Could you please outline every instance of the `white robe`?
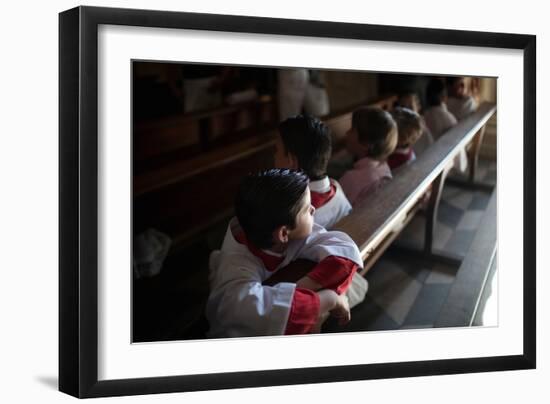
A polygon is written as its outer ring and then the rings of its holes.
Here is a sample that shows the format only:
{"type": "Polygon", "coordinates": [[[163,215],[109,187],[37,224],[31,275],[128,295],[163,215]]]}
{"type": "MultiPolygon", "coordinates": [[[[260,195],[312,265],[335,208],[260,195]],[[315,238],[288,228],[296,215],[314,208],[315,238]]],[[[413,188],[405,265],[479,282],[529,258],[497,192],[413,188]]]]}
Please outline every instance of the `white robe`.
{"type": "Polygon", "coordinates": [[[440,104],[442,105],[437,106],[433,106],[427,109],[424,113],[424,118],[425,122],[433,137],[436,140],[441,136],[448,130],[453,126],[457,124],[457,120],[453,114],[449,112],[445,103],[440,104]]]}
{"type": "MultiPolygon", "coordinates": [[[[280,283],[273,286],[265,286],[261,284],[274,273],[267,270],[261,259],[252,254],[246,246],[237,242],[231,229],[239,225],[234,218],[229,225],[220,253],[211,267],[210,280],[210,293],[206,308],[206,316],[210,324],[209,337],[236,337],[270,335],[282,335],[285,331],[293,299],[296,283],[280,283]]],[[[329,232],[315,223],[311,234],[307,239],[290,241],[282,263],[276,268],[279,269],[300,258],[318,262],[330,256],[344,257],[354,262],[362,268],[363,264],[357,246],[345,233],[333,231],[329,232]]]]}
{"type": "Polygon", "coordinates": [[[303,68],[296,68],[292,69],[280,69],[278,72],[278,84],[279,114],[280,122],[288,118],[300,114],[303,108],[306,113],[318,117],[326,116],[330,111],[330,106],[328,94],[325,88],[317,86],[311,83],[308,70],[303,68]]]}
{"type": "MultiPolygon", "coordinates": [[[[457,124],[457,120],[453,114],[448,111],[445,103],[443,103],[439,106],[432,107],[425,111],[424,117],[426,124],[433,136],[436,140],[446,133],[450,128],[457,124]]],[[[468,164],[467,154],[464,148],[462,148],[455,157],[453,161],[453,168],[463,173],[466,171],[468,164]]]]}
{"type": "MultiPolygon", "coordinates": [[[[316,209],[314,216],[314,222],[328,229],[335,225],[339,220],[351,213],[352,207],[345,195],[340,185],[336,180],[325,177],[326,179],[310,182],[310,190],[314,192],[324,193],[329,191],[331,183],[336,186],[336,191],[333,197],[324,205],[316,209]]],[[[365,298],[368,288],[368,282],[363,276],[356,272],[352,277],[352,281],[346,292],[350,308],[354,307],[361,303],[365,298]]]]}
{"type": "Polygon", "coordinates": [[[336,180],[325,177],[324,179],[310,182],[310,191],[318,193],[325,193],[330,191],[331,184],[335,185],[336,191],[333,197],[326,203],[322,206],[316,209],[314,216],[314,222],[328,229],[335,225],[338,221],[350,213],[352,209],[352,207],[345,195],[340,185],[336,180]]]}
{"type": "Polygon", "coordinates": [[[467,97],[461,98],[449,97],[447,101],[447,106],[449,111],[454,115],[457,120],[461,120],[472,113],[475,112],[478,106],[474,98],[470,96],[465,96],[467,97]]]}
{"type": "Polygon", "coordinates": [[[279,116],[281,122],[290,117],[297,115],[301,113],[303,107],[309,80],[309,75],[307,69],[299,68],[293,69],[280,69],[278,72],[278,88],[279,110],[279,116]]]}

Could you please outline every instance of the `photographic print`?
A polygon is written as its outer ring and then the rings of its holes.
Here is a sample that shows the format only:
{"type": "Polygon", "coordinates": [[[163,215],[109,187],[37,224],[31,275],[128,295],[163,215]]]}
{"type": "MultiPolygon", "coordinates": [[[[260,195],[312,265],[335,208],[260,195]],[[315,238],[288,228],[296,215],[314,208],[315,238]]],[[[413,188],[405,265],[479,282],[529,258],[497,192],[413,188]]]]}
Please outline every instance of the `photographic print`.
{"type": "Polygon", "coordinates": [[[159,11],[80,7],[60,13],[59,57],[60,143],[59,389],[78,398],[253,387],[535,368],[535,37],[527,35],[159,11]]]}
{"type": "MultiPolygon", "coordinates": [[[[293,68],[133,61],[133,324],[133,342],[142,342],[221,337],[392,330],[454,326],[496,326],[496,204],[490,203],[497,177],[496,78],[362,72],[293,68]],[[312,221],[333,233],[334,240],[322,241],[319,228],[290,241],[271,240],[259,247],[249,240],[236,215],[237,194],[246,176],[275,168],[301,169],[308,178],[312,221]],[[476,237],[488,241],[479,252],[477,268],[465,279],[460,269],[476,237]],[[316,263],[307,248],[331,250],[331,245],[350,241],[350,252],[335,252],[316,263]],[[431,161],[427,177],[435,171],[437,184],[424,185],[427,179],[409,174],[425,161],[431,161]],[[451,130],[460,143],[434,153],[431,147],[451,130]],[[402,176],[416,182],[406,196],[416,201],[396,207],[393,199],[403,198],[402,176]],[[352,243],[363,246],[379,232],[390,236],[369,246],[377,252],[363,255],[352,243]],[[405,215],[403,220],[376,228],[369,221],[405,215]],[[320,312],[321,299],[337,298],[337,308],[320,312]],[[225,276],[243,266],[250,273],[225,276]],[[356,236],[351,240],[338,238],[342,232],[356,236]],[[296,251],[286,255],[298,243],[304,244],[296,251]],[[371,199],[384,190],[384,198],[371,199]],[[455,312],[466,310],[459,319],[455,312]],[[479,128],[472,134],[472,124],[479,128]]],[[[265,204],[249,220],[260,222],[271,216],[281,216],[278,205],[265,204]]],[[[264,229],[271,235],[280,226],[292,227],[296,223],[273,222],[264,229]]]]}

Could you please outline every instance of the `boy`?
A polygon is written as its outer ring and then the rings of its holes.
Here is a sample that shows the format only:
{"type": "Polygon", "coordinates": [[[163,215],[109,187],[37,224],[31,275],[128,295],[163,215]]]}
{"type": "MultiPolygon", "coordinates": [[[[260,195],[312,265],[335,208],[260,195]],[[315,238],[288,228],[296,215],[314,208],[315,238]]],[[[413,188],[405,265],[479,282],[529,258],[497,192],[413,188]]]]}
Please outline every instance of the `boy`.
{"type": "Polygon", "coordinates": [[[455,116],[457,120],[461,120],[472,113],[475,112],[478,106],[476,101],[472,96],[468,95],[466,84],[466,79],[463,77],[447,77],[447,84],[449,96],[447,102],[447,106],[450,112],[455,116]]]}
{"type": "MultiPolygon", "coordinates": [[[[449,129],[457,124],[457,120],[453,114],[448,111],[446,103],[447,99],[447,94],[444,82],[440,79],[433,79],[429,82],[427,90],[427,97],[429,107],[424,114],[425,122],[436,140],[444,134],[449,129]]],[[[465,149],[461,149],[454,159],[452,168],[459,172],[465,172],[468,164],[467,157],[465,149]]]]}
{"type": "Polygon", "coordinates": [[[415,160],[416,156],[413,147],[423,133],[423,126],[421,118],[416,112],[407,108],[397,107],[392,111],[392,116],[397,124],[398,132],[398,143],[393,153],[388,158],[387,163],[392,171],[403,165],[415,160]]]}
{"type": "Polygon", "coordinates": [[[440,78],[432,78],[427,87],[427,108],[424,113],[424,118],[427,126],[436,141],[440,136],[457,123],[456,117],[447,109],[447,94],[444,82],[440,78]]]}
{"type": "Polygon", "coordinates": [[[347,135],[347,146],[350,152],[358,159],[355,163],[353,168],[345,173],[340,180],[343,189],[352,206],[356,206],[360,202],[368,195],[374,192],[381,186],[392,178],[391,172],[386,162],[387,157],[394,151],[397,144],[397,125],[389,113],[379,108],[373,107],[361,107],[353,112],[352,119],[352,126],[347,135]]]}
{"type": "Polygon", "coordinates": [[[357,247],[346,234],[339,232],[328,232],[312,222],[315,209],[311,206],[307,175],[294,170],[272,169],[245,177],[238,192],[235,207],[237,217],[230,222],[219,258],[219,264],[212,267],[211,280],[211,291],[205,312],[210,324],[209,337],[235,337],[265,335],[304,334],[318,330],[325,315],[329,313],[346,323],[350,317],[348,301],[344,294],[356,270],[363,264],[357,247]],[[298,259],[306,259],[318,263],[309,273],[295,283],[280,282],[272,286],[262,285],[274,272],[298,259]]]}
{"type": "Polygon", "coordinates": [[[416,142],[413,147],[414,152],[416,156],[420,155],[428,149],[434,142],[432,135],[426,125],[424,118],[421,114],[421,106],[420,101],[416,93],[410,92],[405,92],[400,95],[397,104],[398,106],[410,109],[420,115],[420,118],[422,122],[422,133],[420,137],[416,142]]]}
{"type": "Polygon", "coordinates": [[[330,132],[328,127],[318,119],[307,115],[299,115],[287,119],[279,125],[279,136],[277,140],[275,156],[275,167],[282,168],[301,169],[309,178],[312,204],[315,208],[314,221],[325,228],[330,228],[351,211],[351,206],[338,182],[328,177],[326,172],[332,149],[330,132]]]}
{"type": "MultiPolygon", "coordinates": [[[[279,137],[276,144],[275,161],[275,167],[282,168],[300,169],[306,173],[310,179],[309,186],[311,193],[311,203],[315,209],[314,218],[315,223],[329,229],[345,216],[349,214],[352,208],[340,185],[336,180],[329,178],[326,172],[332,149],[331,135],[328,127],[318,119],[308,115],[299,115],[287,119],[279,125],[279,137]]],[[[355,274],[347,294],[349,301],[350,309],[363,301],[368,289],[368,284],[365,278],[359,274],[355,274]]]]}

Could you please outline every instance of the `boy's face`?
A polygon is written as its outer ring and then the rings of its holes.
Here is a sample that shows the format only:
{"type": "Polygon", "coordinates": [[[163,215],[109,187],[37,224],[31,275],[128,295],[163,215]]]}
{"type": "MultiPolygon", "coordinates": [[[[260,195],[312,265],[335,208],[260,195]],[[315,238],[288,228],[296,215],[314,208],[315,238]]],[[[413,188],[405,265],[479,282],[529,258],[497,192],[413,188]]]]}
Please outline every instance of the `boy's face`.
{"type": "Polygon", "coordinates": [[[294,240],[303,239],[307,237],[311,234],[312,230],[313,222],[314,222],[313,217],[315,209],[311,204],[311,198],[309,186],[308,186],[305,191],[301,202],[301,206],[296,218],[296,225],[294,229],[288,230],[288,240],[294,240]]]}
{"type": "Polygon", "coordinates": [[[280,136],[277,137],[274,159],[275,168],[281,168],[298,169],[297,160],[292,154],[286,152],[284,144],[280,136]]]}
{"type": "Polygon", "coordinates": [[[466,96],[466,85],[465,80],[466,79],[462,78],[461,79],[457,79],[453,84],[452,88],[453,96],[460,98],[462,98],[466,96]]]}

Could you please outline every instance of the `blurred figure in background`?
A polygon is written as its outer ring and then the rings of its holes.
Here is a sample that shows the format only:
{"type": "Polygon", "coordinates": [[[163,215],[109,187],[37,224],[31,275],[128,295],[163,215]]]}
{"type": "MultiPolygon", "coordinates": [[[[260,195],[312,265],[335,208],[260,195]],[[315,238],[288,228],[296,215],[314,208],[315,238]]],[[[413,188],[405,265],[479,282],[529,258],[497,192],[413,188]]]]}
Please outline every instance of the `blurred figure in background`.
{"type": "Polygon", "coordinates": [[[478,105],[475,99],[469,93],[466,83],[466,77],[447,77],[447,89],[449,97],[448,96],[447,104],[449,111],[455,116],[457,120],[461,120],[477,110],[478,105]]]}
{"type": "Polygon", "coordinates": [[[330,110],[328,95],[324,86],[321,73],[316,70],[310,70],[303,68],[292,68],[288,69],[278,69],[279,120],[283,121],[288,118],[305,112],[313,116],[320,117],[328,114],[330,110]]]}

